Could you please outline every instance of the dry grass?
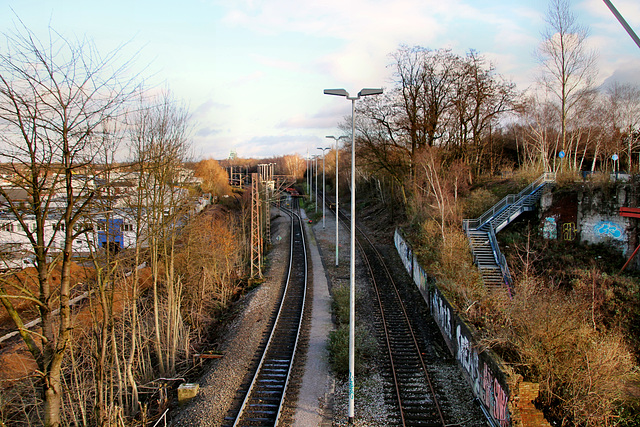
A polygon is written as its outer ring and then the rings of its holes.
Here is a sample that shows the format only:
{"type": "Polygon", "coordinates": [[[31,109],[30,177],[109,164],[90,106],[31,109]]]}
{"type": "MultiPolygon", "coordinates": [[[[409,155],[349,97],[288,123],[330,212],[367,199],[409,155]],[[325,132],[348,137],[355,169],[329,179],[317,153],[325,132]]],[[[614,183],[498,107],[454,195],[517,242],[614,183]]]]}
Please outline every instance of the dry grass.
{"type": "MultiPolygon", "coordinates": [[[[165,267],[170,264],[161,259],[158,271],[158,323],[154,318],[153,302],[149,290],[153,282],[151,268],[137,269],[138,285],[133,287],[132,274],[125,279],[124,273],[112,265],[96,276],[95,270],[74,267],[75,281],[94,292],[84,305],[74,311],[73,341],[64,364],[65,404],[63,414],[63,423],[81,425],[125,425],[148,419],[167,404],[167,387],[173,383],[154,380],[160,376],[178,375],[190,366],[190,352],[199,345],[198,339],[208,333],[207,329],[220,309],[228,304],[239,285],[239,277],[243,275],[241,233],[236,224],[224,215],[204,215],[184,230],[179,252],[175,256],[173,274],[165,267]],[[164,372],[159,371],[159,361],[164,363],[164,372]],[[161,334],[155,333],[157,324],[161,334]],[[129,369],[132,377],[126,377],[129,369]]],[[[1,362],[0,379],[3,390],[0,396],[0,427],[4,421],[12,425],[39,425],[42,408],[39,401],[38,376],[32,376],[36,368],[30,355],[22,359],[15,356],[26,352],[20,341],[11,352],[3,351],[1,362]],[[18,368],[7,373],[9,367],[18,368]],[[10,365],[2,361],[13,361],[10,365]]],[[[10,287],[12,292],[30,292],[33,284],[29,277],[30,271],[25,271],[17,278],[27,285],[10,287]]],[[[59,281],[59,274],[53,271],[52,282],[59,281]]],[[[29,306],[22,308],[25,313],[29,306]]]]}
{"type": "Polygon", "coordinates": [[[496,349],[528,380],[540,382],[542,402],[549,410],[548,414],[564,423],[573,423],[586,426],[599,426],[616,425],[620,420],[618,416],[621,406],[632,404],[633,397],[627,391],[638,378],[634,358],[626,342],[623,331],[606,329],[598,322],[594,322],[593,303],[585,294],[569,292],[547,285],[543,279],[529,276],[519,281],[512,301],[493,314],[494,318],[488,324],[484,344],[496,349]]]}

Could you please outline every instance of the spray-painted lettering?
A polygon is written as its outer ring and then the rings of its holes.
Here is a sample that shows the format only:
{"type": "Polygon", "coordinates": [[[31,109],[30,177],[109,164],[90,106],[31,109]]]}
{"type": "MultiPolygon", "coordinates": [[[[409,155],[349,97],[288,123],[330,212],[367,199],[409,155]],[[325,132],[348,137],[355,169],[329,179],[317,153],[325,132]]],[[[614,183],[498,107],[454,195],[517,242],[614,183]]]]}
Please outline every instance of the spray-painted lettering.
{"type": "Polygon", "coordinates": [[[501,426],[509,426],[508,397],[497,379],[495,378],[488,365],[485,362],[481,379],[481,387],[480,398],[494,419],[499,422],[501,426]]]}
{"type": "Polygon", "coordinates": [[[436,322],[439,326],[443,334],[450,341],[452,340],[452,336],[451,313],[450,308],[444,304],[443,300],[439,298],[438,294],[434,292],[431,300],[432,314],[436,322]]]}
{"type": "Polygon", "coordinates": [[[610,237],[617,240],[623,240],[623,231],[621,227],[617,224],[610,221],[599,221],[594,227],[594,232],[598,235],[602,237],[610,237]]]}

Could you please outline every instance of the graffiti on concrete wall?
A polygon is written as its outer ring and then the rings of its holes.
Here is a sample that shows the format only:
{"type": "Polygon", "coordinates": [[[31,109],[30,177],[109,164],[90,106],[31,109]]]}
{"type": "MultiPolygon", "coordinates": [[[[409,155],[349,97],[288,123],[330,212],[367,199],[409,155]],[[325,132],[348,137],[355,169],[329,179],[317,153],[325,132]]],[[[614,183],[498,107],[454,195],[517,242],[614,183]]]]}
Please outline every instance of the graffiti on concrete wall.
{"type": "Polygon", "coordinates": [[[406,269],[412,277],[413,256],[412,251],[410,247],[406,242],[398,230],[397,228],[394,235],[394,240],[396,248],[406,269]]]}
{"type": "Polygon", "coordinates": [[[395,245],[399,255],[405,268],[412,278],[414,282],[420,290],[425,291],[427,290],[427,286],[428,276],[426,272],[419,263],[411,248],[404,239],[398,229],[396,229],[394,236],[395,245]]]}
{"type": "Polygon", "coordinates": [[[575,223],[573,222],[567,222],[562,225],[562,236],[563,240],[567,241],[571,241],[575,240],[577,233],[577,228],[575,223]]]}
{"type": "Polygon", "coordinates": [[[451,341],[453,337],[452,338],[452,333],[451,310],[438,295],[434,292],[431,297],[431,310],[435,320],[443,334],[447,338],[451,341]]]}
{"type": "Polygon", "coordinates": [[[543,222],[542,229],[542,234],[545,239],[557,239],[557,221],[555,217],[546,217],[543,222]]]}
{"type": "Polygon", "coordinates": [[[623,240],[623,230],[619,225],[614,223],[610,221],[601,221],[594,225],[594,230],[595,234],[601,237],[608,237],[612,238],[616,240],[623,240]]]}
{"type": "Polygon", "coordinates": [[[509,397],[497,379],[493,375],[487,364],[484,364],[481,380],[481,385],[482,389],[481,396],[481,400],[484,402],[493,418],[503,426],[507,426],[509,418],[508,405],[509,397]]]}
{"type": "Polygon", "coordinates": [[[413,278],[414,282],[422,292],[427,290],[427,282],[428,278],[427,274],[418,261],[416,256],[414,254],[413,259],[413,278]]]}
{"type": "Polygon", "coordinates": [[[456,329],[456,337],[457,349],[456,356],[459,363],[468,374],[471,380],[473,387],[474,394],[478,395],[480,391],[480,385],[478,367],[478,354],[472,344],[472,342],[466,334],[462,333],[461,327],[459,324],[456,329]]]}
{"type": "MultiPolygon", "coordinates": [[[[471,331],[453,309],[437,287],[430,287],[428,294],[428,299],[432,314],[449,348],[464,371],[474,394],[482,403],[496,423],[502,427],[510,426],[510,414],[508,409],[509,391],[503,375],[499,367],[487,352],[483,351],[479,352],[471,331]]],[[[411,263],[405,262],[412,253],[411,249],[396,229],[395,240],[398,251],[409,274],[419,269],[423,271],[417,262],[411,263]]],[[[418,286],[423,282],[415,281],[418,286]]],[[[424,279],[426,284],[426,273],[424,279]]]]}

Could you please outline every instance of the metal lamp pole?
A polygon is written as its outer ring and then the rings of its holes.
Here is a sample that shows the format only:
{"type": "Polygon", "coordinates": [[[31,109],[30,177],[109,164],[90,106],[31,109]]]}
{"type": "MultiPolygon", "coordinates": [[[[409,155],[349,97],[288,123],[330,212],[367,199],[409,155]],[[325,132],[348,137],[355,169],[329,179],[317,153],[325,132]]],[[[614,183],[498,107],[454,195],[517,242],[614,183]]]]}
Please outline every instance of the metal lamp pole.
{"type": "Polygon", "coordinates": [[[311,201],[311,185],[309,181],[309,174],[311,171],[309,157],[309,148],[307,148],[307,164],[306,162],[307,170],[307,191],[309,194],[309,201],[311,201]]]}
{"type": "Polygon", "coordinates": [[[315,166],[314,170],[315,174],[315,210],[316,214],[318,210],[318,205],[317,207],[318,201],[318,166],[317,162],[318,158],[318,155],[314,155],[315,162],[315,166]]]}
{"type": "Polygon", "coordinates": [[[351,236],[350,259],[350,314],[349,339],[349,424],[354,424],[354,400],[355,384],[354,380],[355,372],[355,203],[356,199],[355,186],[355,101],[359,99],[363,96],[376,95],[383,93],[382,89],[376,89],[364,88],[354,97],[350,97],[348,92],[344,89],[325,89],[324,94],[330,95],[343,96],[352,101],[352,130],[351,137],[352,141],[351,184],[351,236]]]}
{"type": "Polygon", "coordinates": [[[335,140],[336,155],[335,188],[336,197],[335,208],[335,219],[336,225],[335,229],[336,233],[335,254],[335,262],[336,268],[339,264],[339,222],[338,218],[339,200],[339,175],[338,171],[339,165],[339,140],[348,137],[346,136],[342,136],[338,137],[332,136],[326,136],[326,138],[331,138],[335,140]]]}
{"type": "Polygon", "coordinates": [[[325,179],[325,150],[327,150],[331,148],[329,147],[324,148],[322,147],[317,147],[318,149],[322,151],[322,155],[323,177],[322,182],[323,186],[322,197],[323,206],[322,210],[323,214],[323,229],[325,229],[325,194],[326,190],[325,179]]]}

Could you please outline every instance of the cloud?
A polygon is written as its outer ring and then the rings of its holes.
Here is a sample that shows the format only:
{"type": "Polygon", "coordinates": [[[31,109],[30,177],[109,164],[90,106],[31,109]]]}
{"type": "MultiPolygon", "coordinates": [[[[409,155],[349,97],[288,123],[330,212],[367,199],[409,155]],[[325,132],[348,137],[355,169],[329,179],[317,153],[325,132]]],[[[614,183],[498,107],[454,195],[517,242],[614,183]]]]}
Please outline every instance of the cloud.
{"type": "Polygon", "coordinates": [[[196,135],[198,137],[204,137],[204,138],[217,135],[223,132],[222,131],[222,130],[217,129],[213,129],[209,127],[204,127],[197,130],[196,135]]]}
{"type": "Polygon", "coordinates": [[[266,136],[260,136],[254,137],[247,141],[237,144],[235,147],[239,156],[244,157],[260,157],[265,158],[298,152],[300,154],[307,154],[300,151],[306,146],[315,151],[315,146],[321,141],[320,137],[307,135],[270,135],[266,136]]]}
{"type": "Polygon", "coordinates": [[[637,72],[640,68],[640,57],[633,60],[625,60],[613,65],[613,69],[604,80],[603,86],[608,86],[614,83],[640,85],[640,74],[637,72]]]}
{"type": "Polygon", "coordinates": [[[216,102],[211,99],[209,99],[202,103],[193,111],[192,115],[194,119],[198,119],[202,117],[207,116],[212,110],[216,110],[229,109],[230,105],[216,102]]]}
{"type": "MultiPolygon", "coordinates": [[[[617,20],[606,4],[599,0],[587,0],[577,6],[578,8],[593,16],[601,19],[605,22],[610,22],[622,28],[617,20]]],[[[618,11],[633,29],[637,29],[640,24],[640,3],[636,0],[616,0],[613,4],[618,11]]]]}
{"type": "Polygon", "coordinates": [[[282,60],[272,57],[268,57],[264,55],[258,54],[251,54],[250,56],[258,63],[264,66],[271,68],[279,69],[289,71],[296,70],[300,70],[300,63],[295,61],[282,60]]]}
{"type": "Polygon", "coordinates": [[[350,113],[350,103],[344,102],[341,105],[336,103],[330,107],[325,107],[316,113],[311,115],[307,114],[299,114],[288,118],[280,122],[276,126],[276,128],[293,129],[300,129],[304,128],[311,129],[324,129],[336,127],[338,123],[336,121],[350,113]]]}
{"type": "Polygon", "coordinates": [[[232,82],[231,81],[231,86],[239,86],[246,85],[246,84],[261,80],[265,76],[264,72],[260,71],[255,71],[251,73],[246,75],[241,76],[237,79],[232,82]]]}

